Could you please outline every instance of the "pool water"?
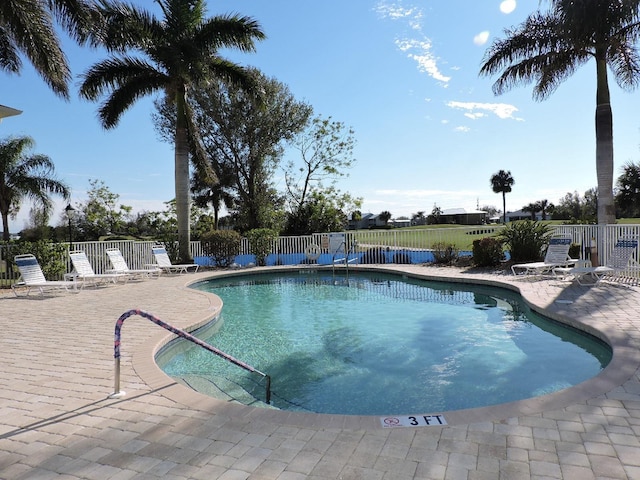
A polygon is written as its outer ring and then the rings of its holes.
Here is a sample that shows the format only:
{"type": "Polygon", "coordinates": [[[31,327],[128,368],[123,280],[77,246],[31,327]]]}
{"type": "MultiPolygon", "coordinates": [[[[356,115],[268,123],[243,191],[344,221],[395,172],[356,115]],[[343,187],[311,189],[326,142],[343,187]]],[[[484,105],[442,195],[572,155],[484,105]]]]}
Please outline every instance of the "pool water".
{"type": "MultiPolygon", "coordinates": [[[[611,348],[595,338],[542,317],[526,307],[518,295],[503,289],[404,278],[400,275],[356,273],[347,277],[306,271],[299,273],[247,275],[197,283],[194,288],[215,293],[224,301],[222,316],[215,326],[197,335],[203,340],[271,376],[272,406],[280,409],[323,413],[382,415],[445,411],[492,405],[546,394],[575,385],[598,374],[611,359],[611,348]]],[[[206,393],[248,404],[260,404],[265,394],[261,379],[198,347],[187,344],[159,355],[156,361],[166,373],[206,393]]]]}

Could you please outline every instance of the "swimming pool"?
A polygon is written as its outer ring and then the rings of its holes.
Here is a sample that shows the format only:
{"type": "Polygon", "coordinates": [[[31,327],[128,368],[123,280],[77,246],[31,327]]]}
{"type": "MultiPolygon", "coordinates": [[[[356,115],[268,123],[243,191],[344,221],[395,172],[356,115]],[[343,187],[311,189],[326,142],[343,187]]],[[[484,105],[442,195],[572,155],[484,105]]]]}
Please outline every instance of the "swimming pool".
{"type": "MultiPolygon", "coordinates": [[[[527,308],[518,295],[507,290],[478,286],[417,280],[397,275],[359,272],[346,278],[332,273],[303,270],[298,273],[273,273],[232,277],[198,283],[193,287],[220,295],[225,305],[219,322],[198,334],[201,339],[272,376],[272,405],[280,409],[326,413],[379,415],[456,410],[491,405],[538,396],[575,385],[598,374],[612,358],[609,347],[593,337],[544,318],[527,308]]],[[[166,373],[202,392],[248,404],[259,404],[264,398],[263,385],[249,374],[201,349],[173,343],[157,355],[157,362],[166,373]]]]}

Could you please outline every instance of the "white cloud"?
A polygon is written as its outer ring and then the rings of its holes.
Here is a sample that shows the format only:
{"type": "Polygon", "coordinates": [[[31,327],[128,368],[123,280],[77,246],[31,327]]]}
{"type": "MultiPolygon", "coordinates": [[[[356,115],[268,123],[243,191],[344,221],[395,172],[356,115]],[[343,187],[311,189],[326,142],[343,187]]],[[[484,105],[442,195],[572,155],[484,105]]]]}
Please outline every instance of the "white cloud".
{"type": "Polygon", "coordinates": [[[445,76],[439,69],[437,65],[437,60],[431,51],[432,44],[428,39],[422,40],[416,40],[407,39],[403,40],[396,40],[396,45],[401,51],[406,53],[408,57],[417,62],[419,71],[426,73],[434,79],[445,83],[449,81],[451,77],[445,76]]]}
{"type": "Polygon", "coordinates": [[[489,36],[489,31],[485,31],[481,32],[475,36],[474,35],[473,41],[475,45],[481,46],[487,43],[489,36]]]}
{"type": "Polygon", "coordinates": [[[505,0],[501,2],[500,7],[500,11],[505,14],[509,14],[513,12],[515,10],[516,6],[516,0],[505,0]]]}
{"type": "Polygon", "coordinates": [[[422,33],[423,10],[418,7],[404,7],[401,2],[391,3],[381,1],[373,8],[381,18],[396,21],[404,21],[413,32],[410,37],[399,38],[394,41],[400,51],[406,54],[406,56],[417,63],[419,71],[425,73],[434,79],[445,84],[452,78],[445,75],[440,71],[438,64],[438,59],[433,53],[431,40],[422,33]]]}
{"type": "Polygon", "coordinates": [[[487,114],[483,112],[468,112],[464,114],[464,116],[473,120],[474,120],[488,116],[487,115],[487,114]]]}
{"type": "Polygon", "coordinates": [[[454,128],[454,131],[459,132],[466,133],[470,131],[471,130],[469,127],[465,126],[459,126],[454,128]]]}
{"type": "Polygon", "coordinates": [[[422,10],[416,7],[409,8],[405,8],[398,4],[392,4],[383,2],[379,2],[374,9],[380,17],[387,18],[392,20],[409,19],[410,24],[418,23],[422,17],[422,10]]]}
{"type": "Polygon", "coordinates": [[[514,115],[518,110],[515,106],[502,103],[490,103],[468,102],[449,101],[446,105],[451,108],[462,110],[466,110],[468,112],[464,116],[474,115],[478,118],[485,115],[484,112],[490,112],[502,119],[507,119],[522,120],[522,118],[515,117],[514,115]]]}

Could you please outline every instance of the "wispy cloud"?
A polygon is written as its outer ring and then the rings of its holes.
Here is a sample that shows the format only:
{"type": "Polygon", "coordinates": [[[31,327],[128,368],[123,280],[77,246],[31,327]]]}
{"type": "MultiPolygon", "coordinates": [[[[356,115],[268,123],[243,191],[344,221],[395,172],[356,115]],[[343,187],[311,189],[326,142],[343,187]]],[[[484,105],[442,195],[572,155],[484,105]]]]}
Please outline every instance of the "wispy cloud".
{"type": "Polygon", "coordinates": [[[474,120],[480,118],[487,116],[486,111],[494,114],[501,119],[511,119],[521,121],[524,119],[513,115],[519,110],[515,106],[502,103],[491,103],[467,102],[450,101],[446,105],[451,108],[466,111],[465,116],[474,120]]]}
{"type": "Polygon", "coordinates": [[[407,57],[416,62],[419,70],[445,85],[452,78],[442,73],[438,65],[438,57],[434,54],[431,40],[423,33],[422,28],[423,12],[421,8],[413,6],[411,7],[405,7],[401,2],[389,3],[383,0],[378,3],[374,9],[381,18],[393,21],[405,21],[412,32],[411,36],[407,36],[399,37],[395,40],[395,44],[407,57]]]}

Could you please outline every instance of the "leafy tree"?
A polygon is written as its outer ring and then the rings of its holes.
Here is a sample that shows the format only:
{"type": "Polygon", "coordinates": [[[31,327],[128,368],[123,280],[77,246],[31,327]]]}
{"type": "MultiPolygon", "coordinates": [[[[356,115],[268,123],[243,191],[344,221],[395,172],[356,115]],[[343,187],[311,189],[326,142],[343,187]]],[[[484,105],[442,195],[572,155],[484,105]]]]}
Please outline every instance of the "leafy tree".
{"type": "Polygon", "coordinates": [[[425,215],[425,211],[419,211],[411,215],[411,224],[414,225],[425,225],[427,222],[427,218],[425,215]]]}
{"type": "Polygon", "coordinates": [[[293,142],[294,146],[300,153],[301,164],[290,160],[285,171],[285,180],[288,200],[292,213],[303,206],[311,189],[320,187],[324,182],[329,181],[330,186],[335,185],[337,178],[346,175],[344,171],[352,166],[355,160],[352,156],[355,142],[353,129],[345,127],[342,122],[334,121],[330,117],[326,119],[316,116],[311,122],[307,129],[298,135],[293,142]]]}
{"type": "Polygon", "coordinates": [[[635,218],[640,217],[640,165],[629,161],[623,166],[622,173],[618,178],[616,183],[617,189],[615,200],[620,212],[620,216],[631,218],[635,218]]]}
{"type": "Polygon", "coordinates": [[[501,212],[494,206],[488,205],[483,205],[479,210],[487,212],[488,216],[491,217],[496,215],[501,212]]]}
{"type": "Polygon", "coordinates": [[[86,40],[87,30],[91,24],[92,6],[93,2],[82,0],[3,0],[0,4],[0,68],[10,73],[20,74],[22,67],[22,56],[26,57],[37,72],[58,96],[69,98],[68,85],[71,75],[67,60],[61,48],[60,40],[54,24],[55,19],[79,42],[86,40]]]}
{"type": "Polygon", "coordinates": [[[586,191],[583,197],[578,194],[578,192],[568,193],[562,198],[554,208],[552,218],[555,220],[567,220],[573,223],[594,223],[597,219],[597,189],[593,188],[586,191]]]}
{"type": "Polygon", "coordinates": [[[514,29],[505,31],[506,38],[495,40],[486,53],[480,75],[491,75],[502,72],[493,86],[494,94],[499,95],[516,85],[535,82],[533,93],[534,99],[544,100],[579,67],[594,58],[596,66],[596,165],[598,184],[598,224],[609,224],[615,222],[615,212],[613,198],[613,121],[608,82],[608,68],[613,74],[614,78],[620,87],[627,90],[635,88],[640,80],[640,58],[635,44],[640,34],[639,12],[640,1],[564,0],[551,0],[551,8],[546,12],[536,12],[514,29]]]}
{"type": "Polygon", "coordinates": [[[89,181],[90,187],[87,193],[88,199],[85,203],[77,205],[76,212],[76,218],[71,221],[74,223],[74,230],[78,232],[78,237],[86,241],[98,240],[101,236],[110,235],[120,235],[125,234],[125,226],[132,211],[132,207],[119,204],[119,195],[110,191],[103,181],[94,179],[89,181]]]}
{"type": "Polygon", "coordinates": [[[341,231],[346,227],[348,220],[348,212],[352,212],[352,219],[357,221],[362,218],[359,209],[361,205],[361,199],[353,198],[350,194],[341,192],[333,187],[319,189],[312,189],[303,205],[297,210],[288,216],[284,235],[306,235],[314,233],[321,233],[341,231]]]}
{"type": "Polygon", "coordinates": [[[9,225],[8,223],[9,217],[15,218],[20,208],[22,201],[26,198],[34,200],[37,205],[49,212],[51,205],[50,194],[60,195],[66,199],[70,193],[67,185],[55,178],[53,161],[47,156],[42,154],[27,155],[26,150],[32,148],[35,144],[32,138],[27,136],[10,138],[0,141],[0,214],[2,218],[3,230],[3,237],[5,241],[10,239],[9,225]]]}
{"type": "MultiPolygon", "coordinates": [[[[221,193],[232,193],[235,199],[226,205],[235,219],[237,228],[243,232],[257,228],[278,228],[279,217],[274,219],[276,205],[280,209],[283,201],[273,188],[272,178],[284,154],[285,143],[292,140],[296,134],[305,128],[313,109],[307,104],[296,100],[285,85],[272,78],[268,78],[255,69],[250,69],[248,73],[261,92],[260,103],[244,89],[222,82],[212,82],[194,92],[193,100],[190,104],[197,120],[198,130],[214,171],[219,174],[221,193]]],[[[156,118],[156,127],[165,138],[172,127],[166,120],[172,116],[171,110],[165,105],[158,104],[159,114],[156,118]]],[[[211,185],[199,179],[195,183],[197,196],[214,200],[221,197],[211,190],[211,185]]]]}
{"type": "Polygon", "coordinates": [[[257,21],[232,14],[205,19],[205,0],[157,0],[165,18],[159,19],[148,12],[123,2],[105,0],[101,2],[100,11],[103,19],[93,39],[94,43],[107,49],[111,55],[106,59],[94,65],[84,73],[80,93],[86,99],[95,100],[108,95],[97,112],[103,127],[109,129],[116,126],[122,114],[140,98],[154,92],[164,92],[168,101],[176,105],[175,137],[175,189],[180,263],[190,263],[190,194],[189,153],[191,144],[197,169],[204,175],[213,177],[214,173],[207,163],[198,136],[195,120],[188,102],[188,96],[194,89],[213,79],[220,79],[251,91],[256,91],[251,75],[242,67],[223,58],[219,51],[225,48],[233,48],[248,52],[254,51],[254,42],[265,37],[257,21]],[[143,55],[139,59],[128,54],[133,50],[143,55]]]}
{"type": "Polygon", "coordinates": [[[503,223],[507,224],[506,223],[506,193],[510,193],[512,191],[512,187],[515,183],[510,171],[499,170],[496,174],[492,175],[490,182],[494,193],[502,193],[503,203],[503,223]]]}
{"type": "Polygon", "coordinates": [[[384,222],[385,226],[388,222],[392,217],[392,216],[391,212],[387,211],[383,211],[377,216],[384,222]]]}

